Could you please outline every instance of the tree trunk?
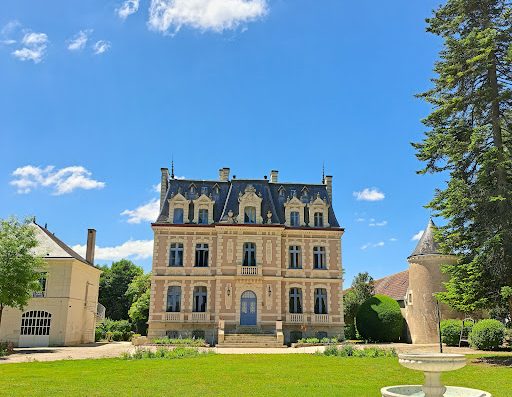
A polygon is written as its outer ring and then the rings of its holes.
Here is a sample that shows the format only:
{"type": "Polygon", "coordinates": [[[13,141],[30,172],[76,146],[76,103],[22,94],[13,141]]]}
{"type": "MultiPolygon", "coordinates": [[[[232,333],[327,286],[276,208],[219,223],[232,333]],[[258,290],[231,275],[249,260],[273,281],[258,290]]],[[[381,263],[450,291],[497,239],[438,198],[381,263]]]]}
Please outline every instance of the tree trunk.
{"type": "Polygon", "coordinates": [[[0,305],[0,331],[1,329],[2,317],[3,313],[3,309],[4,309],[3,305],[0,305]]]}

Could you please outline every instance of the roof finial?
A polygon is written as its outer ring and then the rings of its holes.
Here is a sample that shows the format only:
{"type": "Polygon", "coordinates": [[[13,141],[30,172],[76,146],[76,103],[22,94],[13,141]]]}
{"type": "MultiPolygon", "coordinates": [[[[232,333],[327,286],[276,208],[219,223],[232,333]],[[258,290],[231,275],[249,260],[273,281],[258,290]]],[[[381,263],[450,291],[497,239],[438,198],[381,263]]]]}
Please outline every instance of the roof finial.
{"type": "Polygon", "coordinates": [[[174,164],[173,157],[172,155],[171,166],[171,179],[174,179],[175,178],[174,171],[174,164]]]}
{"type": "Polygon", "coordinates": [[[325,162],[323,162],[322,165],[322,184],[325,184],[325,162]]]}

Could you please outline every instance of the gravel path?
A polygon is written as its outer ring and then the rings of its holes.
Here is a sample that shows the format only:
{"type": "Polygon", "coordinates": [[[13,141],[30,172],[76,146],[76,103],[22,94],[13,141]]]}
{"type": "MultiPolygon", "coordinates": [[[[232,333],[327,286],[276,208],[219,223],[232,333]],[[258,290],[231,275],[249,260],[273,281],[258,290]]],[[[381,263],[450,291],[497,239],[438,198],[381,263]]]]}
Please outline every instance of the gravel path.
{"type": "MultiPolygon", "coordinates": [[[[15,353],[7,357],[0,358],[0,364],[5,363],[14,363],[40,361],[73,360],[86,359],[111,358],[118,357],[124,352],[132,351],[135,349],[130,342],[115,342],[111,343],[100,343],[70,347],[25,348],[15,349],[15,353]]],[[[289,348],[211,348],[211,350],[219,354],[311,354],[319,351],[323,351],[326,347],[318,346],[310,346],[312,347],[289,348]]],[[[394,348],[398,353],[419,352],[438,352],[439,348],[437,344],[422,345],[398,344],[353,345],[356,348],[361,349],[367,347],[394,348]]],[[[473,354],[485,353],[489,354],[490,352],[477,351],[466,347],[461,348],[451,347],[444,347],[443,352],[448,353],[473,354]]],[[[504,352],[493,352],[492,355],[511,354],[504,352]]],[[[151,347],[153,350],[157,347],[151,347]]]]}

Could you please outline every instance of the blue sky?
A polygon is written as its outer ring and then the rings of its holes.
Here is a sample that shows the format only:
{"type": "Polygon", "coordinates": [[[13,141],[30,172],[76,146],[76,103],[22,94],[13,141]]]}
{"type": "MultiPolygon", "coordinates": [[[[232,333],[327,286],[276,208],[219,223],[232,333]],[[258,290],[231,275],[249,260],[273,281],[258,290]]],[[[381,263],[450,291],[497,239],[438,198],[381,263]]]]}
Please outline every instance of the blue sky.
{"type": "Polygon", "coordinates": [[[334,208],[345,231],[343,258],[347,285],[358,271],[368,271],[376,278],[407,268],[406,258],[417,242],[411,239],[426,225],[430,212],[423,207],[443,181],[442,177],[416,175],[420,165],[409,142],[420,140],[424,130],[420,120],[428,114],[429,107],[413,95],[428,88],[440,41],[425,31],[425,20],[440,1],[397,0],[392,2],[327,0],[147,0],[35,1],[3,0],[0,5],[0,136],[2,159],[0,166],[0,217],[33,215],[72,247],[84,243],[87,227],[96,227],[99,263],[110,263],[114,257],[127,255],[149,271],[152,233],[147,219],[153,212],[161,167],[169,166],[173,156],[177,175],[192,178],[216,179],[219,167],[228,166],[237,177],[260,178],[277,168],[282,181],[320,182],[323,162],[327,173],[334,176],[334,208]],[[369,193],[358,200],[357,191],[369,193]]]}

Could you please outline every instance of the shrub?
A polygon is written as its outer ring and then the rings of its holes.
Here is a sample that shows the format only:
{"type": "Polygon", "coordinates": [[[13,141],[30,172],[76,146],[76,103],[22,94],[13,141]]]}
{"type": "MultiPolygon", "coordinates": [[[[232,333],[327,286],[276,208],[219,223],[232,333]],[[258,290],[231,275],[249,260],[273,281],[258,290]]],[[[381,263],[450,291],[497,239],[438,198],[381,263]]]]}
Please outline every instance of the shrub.
{"type": "Polygon", "coordinates": [[[357,339],[357,334],[356,327],[354,323],[349,324],[345,325],[344,329],[345,337],[346,339],[351,340],[357,339]]]}
{"type": "Polygon", "coordinates": [[[394,349],[385,349],[374,347],[359,349],[354,348],[352,345],[344,345],[339,348],[335,346],[329,346],[324,350],[323,354],[327,356],[348,357],[367,357],[371,358],[384,357],[395,357],[398,355],[394,349]]]}
{"type": "Polygon", "coordinates": [[[472,348],[483,350],[497,350],[502,344],[505,337],[505,326],[497,320],[491,319],[486,319],[475,324],[469,336],[469,343],[472,348]]]}
{"type": "Polygon", "coordinates": [[[364,339],[377,342],[391,342],[399,340],[401,335],[404,321],[402,316],[399,304],[393,299],[384,295],[375,295],[364,302],[360,307],[356,316],[356,322],[357,330],[364,339]]]}
{"type": "Polygon", "coordinates": [[[130,353],[125,352],[121,356],[122,359],[129,360],[152,359],[176,359],[196,357],[206,354],[215,354],[212,352],[200,352],[197,348],[183,347],[179,347],[174,349],[170,349],[161,347],[155,351],[145,348],[137,348],[134,352],[130,353]]]}
{"type": "Polygon", "coordinates": [[[115,321],[107,318],[97,325],[95,333],[95,337],[97,341],[101,340],[116,341],[130,341],[133,334],[132,331],[132,324],[127,320],[119,320],[115,321]]]}
{"type": "Polygon", "coordinates": [[[0,357],[3,357],[13,353],[13,344],[10,342],[0,342],[0,357]]]}
{"type": "Polygon", "coordinates": [[[160,345],[164,345],[185,346],[204,346],[206,343],[204,339],[184,338],[171,338],[165,337],[163,338],[159,338],[152,340],[152,343],[160,345]]]}
{"type": "Polygon", "coordinates": [[[297,343],[304,344],[334,344],[338,342],[338,338],[331,338],[325,337],[321,339],[315,337],[312,337],[308,338],[303,338],[298,340],[297,343]]]}
{"type": "MultiPolygon", "coordinates": [[[[442,342],[450,346],[459,346],[460,335],[462,327],[462,320],[450,319],[441,321],[441,328],[442,342]]],[[[472,324],[465,323],[465,328],[468,334],[470,333],[472,328],[472,324]]]]}

